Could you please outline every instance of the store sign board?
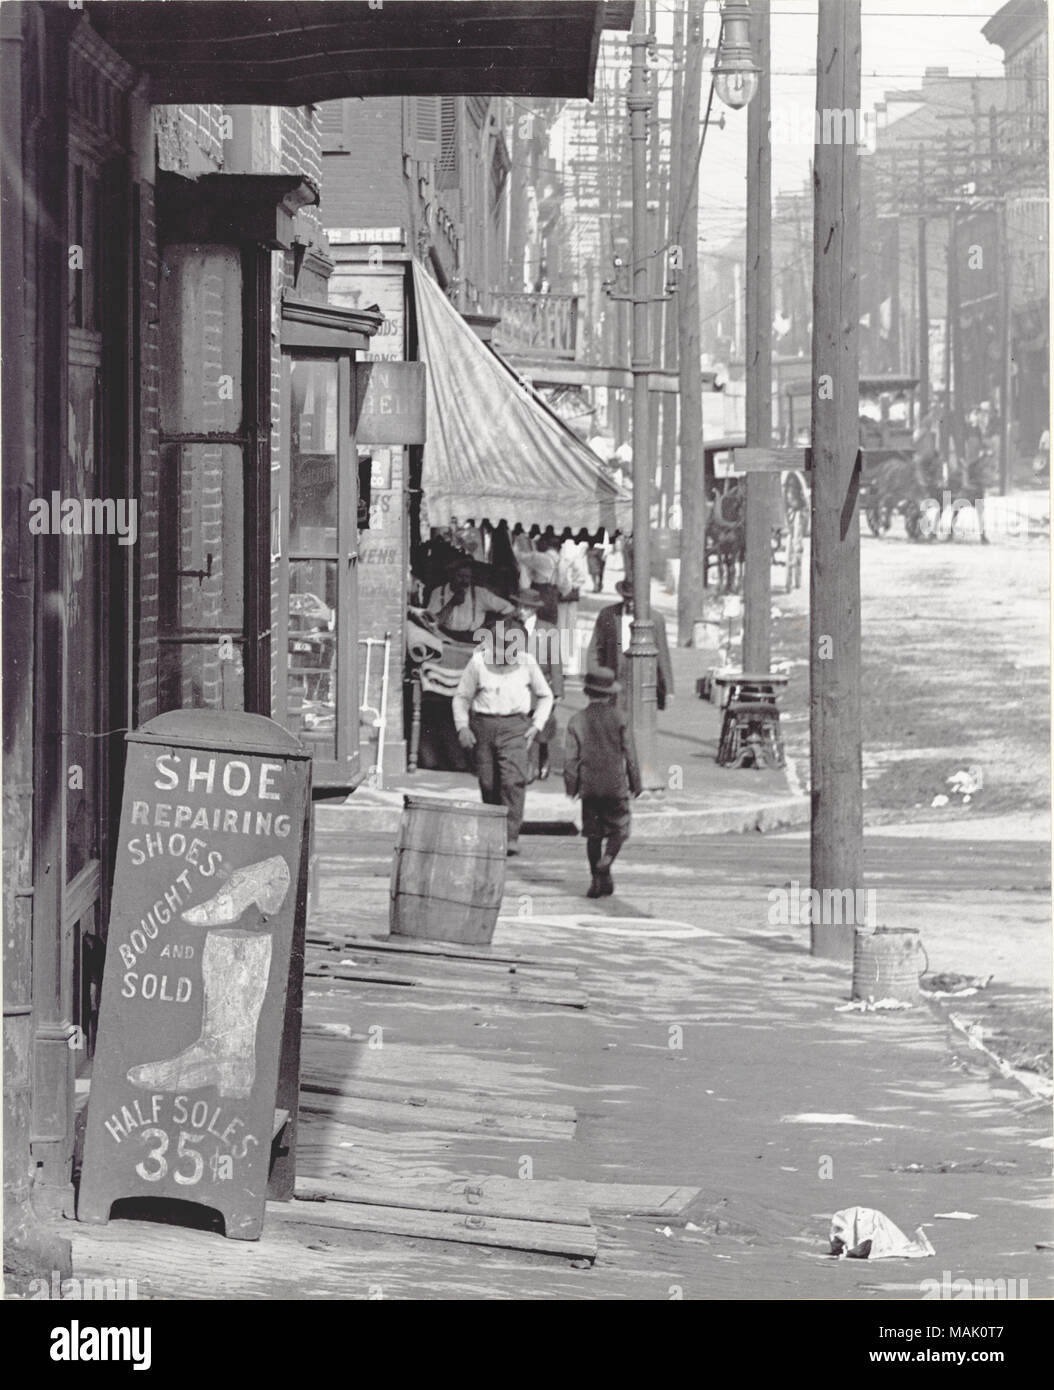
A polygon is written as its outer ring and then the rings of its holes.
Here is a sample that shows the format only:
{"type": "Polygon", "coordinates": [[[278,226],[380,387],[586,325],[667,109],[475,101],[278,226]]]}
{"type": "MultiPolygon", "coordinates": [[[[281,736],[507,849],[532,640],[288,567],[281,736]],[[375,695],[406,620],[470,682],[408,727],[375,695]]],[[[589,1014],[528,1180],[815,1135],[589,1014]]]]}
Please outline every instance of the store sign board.
{"type": "Polygon", "coordinates": [[[96,1051],[88,1112],[78,1220],[106,1223],[112,1203],[121,1198],[177,1198],[220,1210],[228,1237],[254,1240],[262,1233],[284,1042],[288,1045],[287,993],[300,1002],[299,980],[289,989],[294,943],[302,943],[311,758],[296,738],[261,715],[190,710],[164,714],[130,735],[96,1051]]]}
{"type": "Polygon", "coordinates": [[[405,242],[403,227],[378,227],[376,228],[336,228],[327,230],[327,236],[331,245],[370,245],[374,244],[401,245],[405,242]]]}
{"type": "Polygon", "coordinates": [[[425,364],[416,362],[392,362],[357,362],[352,369],[354,380],[352,429],[357,445],[406,445],[423,444],[426,438],[425,383],[425,364]]]}
{"type": "Polygon", "coordinates": [[[340,263],[336,268],[329,284],[329,303],[360,312],[376,304],[384,316],[379,331],[371,338],[369,350],[358,360],[403,360],[406,356],[406,309],[405,272],[402,266],[392,269],[380,266],[340,263]]]}

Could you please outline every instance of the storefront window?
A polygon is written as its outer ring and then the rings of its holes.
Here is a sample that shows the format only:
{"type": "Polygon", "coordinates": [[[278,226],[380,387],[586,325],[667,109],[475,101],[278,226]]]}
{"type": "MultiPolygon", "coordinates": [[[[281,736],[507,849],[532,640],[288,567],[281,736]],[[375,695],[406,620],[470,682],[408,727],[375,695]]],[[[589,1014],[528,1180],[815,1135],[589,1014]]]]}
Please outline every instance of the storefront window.
{"type": "Polygon", "coordinates": [[[291,363],[291,396],[292,406],[290,464],[290,546],[292,550],[337,554],[338,502],[337,441],[337,362],[330,360],[302,360],[291,363]]]}
{"type": "Polygon", "coordinates": [[[316,757],[335,760],[337,754],[336,736],[338,681],[337,654],[337,565],[334,561],[306,560],[290,563],[288,630],[287,722],[290,729],[300,735],[316,757]]]}
{"type": "Polygon", "coordinates": [[[303,740],[313,754],[315,785],[348,785],[358,763],[357,651],[352,628],[356,606],[358,462],[351,435],[350,354],[321,352],[284,354],[282,409],[284,428],[282,473],[278,495],[272,497],[272,554],[276,556],[279,616],[276,651],[286,666],[277,672],[275,717],[303,740]]]}
{"type": "Polygon", "coordinates": [[[242,438],[242,268],[237,248],[179,243],[162,251],[161,306],[165,368],[162,374],[161,412],[162,446],[159,506],[162,523],[159,536],[159,708],[245,708],[244,634],[246,603],[245,544],[245,444],[242,438]]]}

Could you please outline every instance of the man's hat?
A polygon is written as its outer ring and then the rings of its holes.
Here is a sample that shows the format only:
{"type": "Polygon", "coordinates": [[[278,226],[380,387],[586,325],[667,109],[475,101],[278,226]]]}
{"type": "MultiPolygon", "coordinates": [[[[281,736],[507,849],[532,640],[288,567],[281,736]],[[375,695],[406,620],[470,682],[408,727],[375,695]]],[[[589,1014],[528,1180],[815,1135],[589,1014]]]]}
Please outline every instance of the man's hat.
{"type": "Polygon", "coordinates": [[[583,684],[583,690],[586,695],[618,695],[621,690],[621,685],[615,678],[615,673],[608,667],[597,667],[587,672],[583,684]]]}
{"type": "Polygon", "coordinates": [[[518,607],[539,610],[544,606],[544,601],[539,593],[533,588],[518,590],[514,601],[518,607]]]}
{"type": "Polygon", "coordinates": [[[633,598],[635,591],[632,577],[627,577],[620,581],[615,585],[616,591],[625,598],[633,598]]]}

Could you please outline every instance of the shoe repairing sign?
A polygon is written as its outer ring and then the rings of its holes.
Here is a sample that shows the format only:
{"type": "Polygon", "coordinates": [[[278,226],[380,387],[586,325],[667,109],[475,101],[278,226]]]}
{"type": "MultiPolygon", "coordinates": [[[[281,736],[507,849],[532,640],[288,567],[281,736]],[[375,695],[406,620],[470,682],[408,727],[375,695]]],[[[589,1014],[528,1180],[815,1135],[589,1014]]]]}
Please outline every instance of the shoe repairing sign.
{"type": "Polygon", "coordinates": [[[222,1213],[229,1238],[258,1239],[271,1177],[270,1195],[291,1195],[297,1097],[310,796],[310,757],[297,738],[261,715],[185,709],[160,716],[130,735],[77,1214],[80,1221],[105,1222],[116,1199],[172,1198],[212,1207],[222,1213]],[[287,1173],[278,1191],[272,1172],[272,1149],[283,1155],[287,1173]]]}

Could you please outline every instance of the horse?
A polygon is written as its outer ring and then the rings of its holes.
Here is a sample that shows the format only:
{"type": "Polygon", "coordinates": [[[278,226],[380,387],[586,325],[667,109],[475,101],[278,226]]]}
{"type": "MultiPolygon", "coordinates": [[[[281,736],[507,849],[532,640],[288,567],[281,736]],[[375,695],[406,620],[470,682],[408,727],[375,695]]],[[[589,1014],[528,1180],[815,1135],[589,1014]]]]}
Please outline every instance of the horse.
{"type": "Polygon", "coordinates": [[[735,480],[721,493],[711,492],[709,514],[706,530],[706,548],[708,557],[712,554],[717,556],[721,593],[738,592],[745,563],[745,518],[743,494],[735,480]]]}

